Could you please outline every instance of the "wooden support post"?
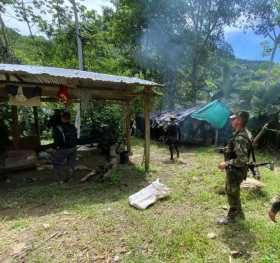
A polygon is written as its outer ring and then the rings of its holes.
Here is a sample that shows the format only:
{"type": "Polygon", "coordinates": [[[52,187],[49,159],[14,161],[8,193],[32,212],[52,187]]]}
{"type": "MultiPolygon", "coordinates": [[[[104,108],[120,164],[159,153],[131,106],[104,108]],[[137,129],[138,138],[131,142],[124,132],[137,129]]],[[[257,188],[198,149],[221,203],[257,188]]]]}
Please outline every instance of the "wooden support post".
{"type": "Polygon", "coordinates": [[[219,131],[220,130],[216,129],[215,134],[215,146],[218,146],[219,138],[219,131]]]}
{"type": "Polygon", "coordinates": [[[131,102],[129,102],[131,101],[127,102],[126,109],[126,121],[125,119],[126,125],[125,124],[126,131],[127,147],[127,149],[130,155],[132,153],[131,148],[131,131],[130,127],[131,117],[131,102]]]}
{"type": "Polygon", "coordinates": [[[38,140],[38,144],[41,145],[40,134],[40,126],[38,114],[38,107],[33,107],[33,112],[35,124],[35,129],[38,140]]]}
{"type": "Polygon", "coordinates": [[[14,148],[17,149],[19,148],[20,138],[20,134],[18,124],[18,110],[17,106],[12,106],[12,130],[13,140],[14,148]]]}
{"type": "Polygon", "coordinates": [[[149,172],[150,158],[150,96],[149,89],[147,88],[145,88],[144,93],[144,113],[145,131],[145,140],[144,147],[145,165],[145,172],[147,173],[149,172]]]}
{"type": "Polygon", "coordinates": [[[131,146],[130,133],[130,102],[124,102],[123,105],[123,137],[126,138],[126,142],[127,150],[130,154],[131,150],[131,146]]]}

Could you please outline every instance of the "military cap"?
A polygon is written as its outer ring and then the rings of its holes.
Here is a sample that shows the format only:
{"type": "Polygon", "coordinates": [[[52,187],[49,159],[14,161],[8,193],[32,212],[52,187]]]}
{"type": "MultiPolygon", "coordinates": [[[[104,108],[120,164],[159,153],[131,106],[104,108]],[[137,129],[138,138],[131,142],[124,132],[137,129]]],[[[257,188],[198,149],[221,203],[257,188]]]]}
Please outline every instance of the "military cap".
{"type": "Polygon", "coordinates": [[[248,121],[250,116],[248,112],[244,111],[239,111],[234,114],[230,116],[230,119],[240,118],[244,124],[247,124],[248,121]]]}

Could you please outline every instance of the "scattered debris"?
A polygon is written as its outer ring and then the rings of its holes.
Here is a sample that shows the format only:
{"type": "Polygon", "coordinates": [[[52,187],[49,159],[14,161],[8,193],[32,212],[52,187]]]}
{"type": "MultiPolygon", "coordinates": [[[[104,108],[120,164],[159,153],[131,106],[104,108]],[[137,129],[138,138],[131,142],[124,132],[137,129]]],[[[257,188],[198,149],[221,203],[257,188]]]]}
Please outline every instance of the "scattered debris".
{"type": "Polygon", "coordinates": [[[52,239],[56,237],[59,237],[63,235],[61,232],[55,232],[55,233],[50,236],[50,237],[43,241],[39,244],[33,248],[30,246],[26,248],[18,255],[17,256],[22,258],[23,257],[27,255],[28,253],[33,252],[36,250],[37,250],[45,245],[46,245],[47,242],[52,239]]]}
{"type": "Polygon", "coordinates": [[[215,239],[217,236],[218,235],[212,232],[210,234],[209,232],[207,236],[208,238],[209,239],[215,239]]]}
{"type": "Polygon", "coordinates": [[[36,168],[36,165],[37,159],[35,151],[25,150],[14,150],[16,151],[11,151],[7,152],[7,157],[5,160],[4,170],[10,171],[14,171],[27,169],[36,168]]]}
{"type": "Polygon", "coordinates": [[[144,210],[145,209],[156,202],[156,201],[164,198],[168,196],[169,196],[170,192],[169,188],[168,188],[164,185],[160,183],[159,179],[158,179],[145,188],[129,197],[129,204],[134,207],[138,209],[144,210]]]}
{"type": "Polygon", "coordinates": [[[114,262],[119,262],[120,261],[120,257],[119,256],[115,256],[114,258],[114,262]]]}
{"type": "Polygon", "coordinates": [[[72,214],[68,211],[63,211],[63,214],[65,215],[69,215],[72,214]]]}
{"type": "Polygon", "coordinates": [[[51,161],[52,157],[50,153],[46,152],[39,152],[38,155],[38,160],[40,160],[51,161]]]}
{"type": "Polygon", "coordinates": [[[108,164],[102,165],[96,168],[96,170],[93,170],[88,174],[81,179],[80,182],[83,183],[87,181],[91,178],[94,177],[95,180],[103,180],[104,178],[109,176],[113,167],[115,167],[116,166],[111,163],[106,163],[108,164]]]}
{"type": "Polygon", "coordinates": [[[103,260],[107,257],[104,255],[97,255],[99,256],[94,256],[93,258],[94,262],[99,260],[103,260]]]}
{"type": "Polygon", "coordinates": [[[233,258],[245,257],[249,257],[250,255],[250,254],[247,250],[243,249],[239,249],[241,250],[236,250],[230,251],[230,256],[233,258]]]}
{"type": "Polygon", "coordinates": [[[78,147],[77,151],[80,152],[90,152],[96,150],[96,144],[92,145],[85,145],[78,147]]]}
{"type": "Polygon", "coordinates": [[[235,251],[231,251],[230,253],[232,257],[236,258],[241,256],[241,251],[233,250],[235,251]]]}
{"type": "Polygon", "coordinates": [[[92,171],[82,178],[82,179],[79,181],[83,183],[87,181],[88,179],[96,174],[96,170],[92,170],[92,171]]]}
{"type": "Polygon", "coordinates": [[[44,229],[49,229],[50,227],[50,225],[48,224],[43,224],[44,229]]]}
{"type": "Polygon", "coordinates": [[[241,187],[241,188],[246,189],[259,189],[264,187],[265,185],[261,182],[253,178],[247,178],[246,180],[242,182],[241,187]]]}
{"type": "Polygon", "coordinates": [[[40,171],[49,170],[53,170],[53,165],[49,164],[45,164],[43,165],[37,166],[37,170],[40,171]]]}
{"type": "Polygon", "coordinates": [[[12,251],[10,255],[14,257],[18,257],[20,256],[28,250],[32,249],[31,248],[31,246],[30,246],[25,243],[22,242],[20,243],[15,244],[12,248],[12,251]]]}
{"type": "Polygon", "coordinates": [[[77,165],[75,168],[76,171],[90,171],[92,170],[88,167],[84,165],[77,165]]]}

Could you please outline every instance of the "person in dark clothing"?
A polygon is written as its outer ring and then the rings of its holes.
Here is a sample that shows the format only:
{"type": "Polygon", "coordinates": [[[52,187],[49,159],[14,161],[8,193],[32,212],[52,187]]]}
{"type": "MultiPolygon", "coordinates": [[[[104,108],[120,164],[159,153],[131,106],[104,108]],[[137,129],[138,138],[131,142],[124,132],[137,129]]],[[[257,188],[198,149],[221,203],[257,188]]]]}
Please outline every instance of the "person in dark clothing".
{"type": "Polygon", "coordinates": [[[50,119],[47,124],[47,126],[50,130],[52,127],[52,129],[56,127],[57,125],[61,124],[62,120],[61,122],[61,118],[62,110],[60,109],[55,109],[54,114],[50,119]]]}
{"type": "Polygon", "coordinates": [[[180,156],[179,147],[179,143],[181,139],[181,134],[180,129],[176,122],[176,118],[175,117],[171,117],[170,119],[171,121],[170,125],[167,127],[166,136],[167,145],[169,146],[170,156],[170,160],[174,160],[173,156],[174,148],[177,154],[177,158],[181,157],[180,156]]]}
{"type": "Polygon", "coordinates": [[[0,119],[0,153],[0,168],[3,167],[4,167],[6,153],[9,143],[9,134],[7,126],[5,124],[3,119],[0,119]]]}
{"type": "Polygon", "coordinates": [[[60,178],[65,160],[66,159],[69,170],[69,174],[63,180],[63,182],[67,182],[74,173],[75,169],[76,161],[76,148],[78,140],[77,137],[77,130],[74,125],[69,122],[71,117],[69,112],[65,111],[61,115],[61,124],[56,125],[53,129],[53,136],[55,148],[55,152],[53,155],[53,162],[54,172],[57,177],[60,178]]]}

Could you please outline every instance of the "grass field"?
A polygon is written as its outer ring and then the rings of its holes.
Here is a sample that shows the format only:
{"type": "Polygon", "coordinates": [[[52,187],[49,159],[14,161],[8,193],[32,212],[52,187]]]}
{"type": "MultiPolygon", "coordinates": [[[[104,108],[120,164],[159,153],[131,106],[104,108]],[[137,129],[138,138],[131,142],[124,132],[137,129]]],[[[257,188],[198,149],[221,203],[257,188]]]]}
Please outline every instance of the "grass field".
{"type": "MultiPolygon", "coordinates": [[[[185,148],[179,161],[172,163],[168,160],[168,152],[165,146],[154,143],[151,148],[152,156],[151,174],[146,177],[141,166],[143,148],[141,140],[134,140],[133,159],[135,166],[119,167],[112,172],[112,178],[102,183],[91,182],[84,184],[78,184],[78,178],[66,185],[61,185],[55,182],[50,171],[42,172],[29,172],[32,178],[39,177],[35,182],[29,183],[22,179],[22,174],[13,175],[10,183],[2,183],[0,189],[0,262],[129,262],[133,263],[182,262],[280,262],[280,226],[267,221],[267,212],[271,200],[280,190],[280,172],[278,168],[273,172],[263,169],[262,173],[265,186],[262,191],[243,191],[241,195],[247,220],[228,226],[218,226],[215,222],[218,216],[225,214],[226,199],[224,195],[219,195],[218,190],[224,185],[224,175],[216,169],[217,165],[223,158],[212,148],[185,148]],[[151,182],[158,178],[172,190],[170,198],[157,203],[145,211],[138,211],[128,205],[128,197],[151,182]],[[235,257],[230,255],[234,251],[242,251],[241,256],[235,257]],[[208,239],[208,233],[214,233],[216,238],[208,239]]],[[[272,159],[277,162],[277,156],[259,155],[259,160],[272,159]]],[[[95,161],[88,159],[89,165],[95,161]]]]}

